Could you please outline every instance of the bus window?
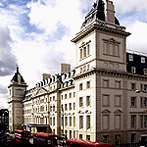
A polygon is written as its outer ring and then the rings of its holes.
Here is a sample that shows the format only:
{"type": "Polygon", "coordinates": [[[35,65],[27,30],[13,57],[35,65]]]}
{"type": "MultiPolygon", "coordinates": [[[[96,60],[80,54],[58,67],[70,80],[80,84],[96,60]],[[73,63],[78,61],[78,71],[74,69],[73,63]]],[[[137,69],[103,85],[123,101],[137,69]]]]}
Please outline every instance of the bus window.
{"type": "Polygon", "coordinates": [[[45,133],[34,133],[34,137],[33,135],[34,140],[34,144],[42,145],[46,145],[53,146],[61,145],[60,138],[58,135],[51,134],[45,133]]]}
{"type": "Polygon", "coordinates": [[[30,132],[26,130],[15,130],[15,139],[16,143],[30,144],[29,140],[30,138],[30,132]]]}

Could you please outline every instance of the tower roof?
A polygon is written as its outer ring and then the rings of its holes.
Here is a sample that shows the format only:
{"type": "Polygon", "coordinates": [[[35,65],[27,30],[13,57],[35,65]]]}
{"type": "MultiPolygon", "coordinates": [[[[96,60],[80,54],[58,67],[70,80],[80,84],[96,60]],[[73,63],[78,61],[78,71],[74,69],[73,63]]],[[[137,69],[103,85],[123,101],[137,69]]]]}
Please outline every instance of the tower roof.
{"type": "MultiPolygon", "coordinates": [[[[81,29],[88,24],[90,24],[88,23],[96,19],[100,20],[105,21],[107,16],[105,15],[106,13],[105,14],[106,9],[105,8],[105,4],[103,0],[96,0],[96,2],[94,2],[93,6],[89,13],[85,16],[85,20],[82,25],[81,28],[81,29]]],[[[115,16],[115,24],[120,25],[119,21],[115,16]]]]}
{"type": "Polygon", "coordinates": [[[13,77],[11,81],[12,83],[16,82],[14,83],[25,83],[25,82],[22,76],[19,72],[19,67],[17,65],[16,72],[13,77]]]}

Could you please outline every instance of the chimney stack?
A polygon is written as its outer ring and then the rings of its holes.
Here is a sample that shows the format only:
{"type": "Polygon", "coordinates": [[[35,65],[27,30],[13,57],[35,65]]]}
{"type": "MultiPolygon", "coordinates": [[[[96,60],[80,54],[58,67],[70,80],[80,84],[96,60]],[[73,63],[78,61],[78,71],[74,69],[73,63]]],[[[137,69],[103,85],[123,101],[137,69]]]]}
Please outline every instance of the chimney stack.
{"type": "Polygon", "coordinates": [[[61,63],[60,69],[61,73],[66,73],[70,72],[71,68],[71,65],[69,65],[71,64],[61,63]]]}
{"type": "Polygon", "coordinates": [[[113,2],[109,0],[106,0],[106,21],[108,22],[115,23],[115,12],[113,2]]]}
{"type": "Polygon", "coordinates": [[[43,80],[47,79],[51,77],[51,74],[43,73],[42,76],[42,80],[43,80]]]}

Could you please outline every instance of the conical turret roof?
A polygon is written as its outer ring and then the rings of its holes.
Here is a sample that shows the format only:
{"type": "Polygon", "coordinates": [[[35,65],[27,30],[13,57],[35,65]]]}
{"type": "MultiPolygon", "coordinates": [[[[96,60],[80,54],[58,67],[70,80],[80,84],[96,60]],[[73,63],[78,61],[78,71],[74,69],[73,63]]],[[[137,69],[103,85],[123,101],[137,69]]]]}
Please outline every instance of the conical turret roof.
{"type": "Polygon", "coordinates": [[[19,72],[19,67],[17,65],[17,69],[16,72],[13,77],[11,81],[12,83],[16,82],[14,83],[25,83],[25,82],[22,76],[19,72]]]}

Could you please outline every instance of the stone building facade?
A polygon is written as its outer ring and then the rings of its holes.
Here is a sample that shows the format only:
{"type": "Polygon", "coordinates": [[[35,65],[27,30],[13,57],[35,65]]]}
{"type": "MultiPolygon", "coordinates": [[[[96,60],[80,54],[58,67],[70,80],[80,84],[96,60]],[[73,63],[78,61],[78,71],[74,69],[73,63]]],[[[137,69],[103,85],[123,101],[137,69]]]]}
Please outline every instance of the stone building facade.
{"type": "Polygon", "coordinates": [[[113,2],[106,0],[105,3],[101,0],[97,0],[93,5],[92,9],[86,16],[80,30],[72,40],[75,43],[76,53],[75,63],[76,61],[75,69],[71,70],[69,64],[61,64],[61,73],[53,75],[49,74],[43,74],[42,80],[36,84],[34,88],[27,90],[27,85],[18,70],[18,68],[9,86],[10,97],[9,98],[9,128],[12,130],[23,127],[32,131],[32,133],[37,131],[52,132],[61,135],[61,133],[67,134],[68,138],[80,138],[95,141],[100,141],[109,142],[115,144],[121,143],[138,142],[141,134],[147,134],[147,93],[147,56],[126,51],[126,40],[130,33],[125,31],[125,27],[121,26],[118,20],[115,16],[115,11],[113,2]]]}

